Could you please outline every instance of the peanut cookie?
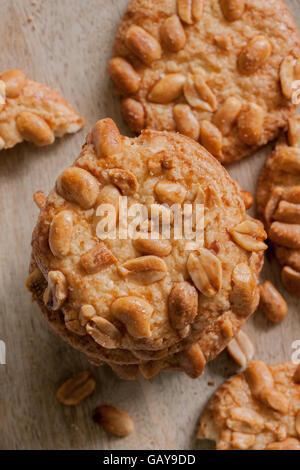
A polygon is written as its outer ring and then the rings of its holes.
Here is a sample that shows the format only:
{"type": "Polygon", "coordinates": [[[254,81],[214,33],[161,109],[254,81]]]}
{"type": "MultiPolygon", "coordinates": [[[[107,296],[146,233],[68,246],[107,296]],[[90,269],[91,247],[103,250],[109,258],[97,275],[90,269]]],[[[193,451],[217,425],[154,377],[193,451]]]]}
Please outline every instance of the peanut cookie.
{"type": "Polygon", "coordinates": [[[275,254],[282,268],[282,281],[287,290],[293,295],[299,297],[300,295],[300,116],[295,116],[289,120],[288,131],[288,135],[279,140],[276,147],[267,160],[260,175],[257,192],[257,199],[258,211],[260,216],[264,222],[270,239],[274,248],[275,254]]]}
{"type": "MultiPolygon", "coordinates": [[[[225,347],[256,308],[259,300],[258,275],[262,266],[266,234],[261,223],[247,216],[242,191],[218,161],[196,142],[179,134],[146,130],[137,138],[122,137],[112,119],[103,119],[96,124],[89,135],[77,160],[59,176],[47,199],[39,192],[35,198],[41,210],[33,235],[31,273],[26,284],[51,325],[64,339],[83,352],[95,363],[108,362],[119,375],[134,379],[140,370],[147,378],[154,375],[161,369],[184,370],[194,378],[201,373],[206,362],[212,359],[225,347]],[[120,216],[121,209],[119,203],[126,196],[128,215],[138,202],[146,212],[145,224],[139,226],[136,236],[123,237],[118,229],[113,237],[99,236],[100,209],[106,204],[111,204],[120,216]],[[199,206],[204,208],[203,241],[191,246],[190,241],[176,232],[178,210],[188,206],[194,210],[199,206]],[[156,219],[159,223],[158,237],[145,238],[156,219]],[[170,233],[162,237],[161,228],[165,226],[165,215],[170,223],[170,233]],[[153,219],[153,209],[158,211],[153,219]]],[[[120,222],[118,228],[124,228],[124,224],[120,222]]]]}
{"type": "Polygon", "coordinates": [[[292,102],[292,81],[300,78],[300,41],[296,26],[285,5],[281,0],[197,0],[132,0],[121,22],[115,42],[114,56],[109,65],[109,72],[114,82],[117,94],[121,100],[124,118],[132,131],[137,132],[144,128],[172,131],[177,131],[198,141],[211,153],[222,162],[231,162],[245,157],[277,136],[281,128],[285,128],[289,117],[295,112],[295,106],[292,102]]]}
{"type": "Polygon", "coordinates": [[[291,362],[268,366],[259,360],[248,364],[244,372],[234,376],[225,382],[215,394],[202,414],[198,431],[198,439],[208,439],[216,441],[218,450],[238,449],[243,450],[300,450],[300,367],[291,362]]]}
{"type": "Polygon", "coordinates": [[[84,125],[84,121],[62,97],[54,90],[40,83],[28,79],[22,71],[18,70],[11,70],[0,74],[0,149],[8,149],[25,140],[32,142],[36,145],[42,146],[54,143],[55,137],[61,137],[67,133],[74,133],[81,129],[84,125]]]}

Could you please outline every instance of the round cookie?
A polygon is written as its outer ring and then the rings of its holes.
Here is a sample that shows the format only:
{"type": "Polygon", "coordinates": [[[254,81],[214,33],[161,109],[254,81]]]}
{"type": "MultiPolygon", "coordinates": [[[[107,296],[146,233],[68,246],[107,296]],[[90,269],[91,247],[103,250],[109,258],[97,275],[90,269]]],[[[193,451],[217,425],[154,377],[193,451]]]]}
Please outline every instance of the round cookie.
{"type": "Polygon", "coordinates": [[[115,42],[114,56],[109,65],[109,72],[114,82],[117,94],[120,98],[124,118],[132,131],[139,132],[144,128],[172,131],[178,131],[200,142],[211,153],[222,162],[231,162],[247,156],[276,137],[281,129],[286,127],[288,118],[294,113],[296,107],[292,102],[292,81],[300,78],[300,44],[299,36],[295,24],[283,2],[279,0],[264,2],[259,0],[152,0],[132,0],[121,22],[115,42]]]}
{"type": "Polygon", "coordinates": [[[39,192],[35,198],[41,210],[32,238],[32,262],[27,285],[51,325],[64,339],[83,352],[95,363],[107,362],[121,375],[136,376],[139,368],[146,377],[154,376],[160,369],[184,370],[192,377],[200,375],[206,362],[214,358],[229,342],[258,305],[258,276],[262,266],[266,235],[261,224],[247,215],[241,190],[218,161],[193,140],[179,134],[146,130],[137,138],[122,137],[112,119],[103,119],[95,125],[74,165],[65,170],[57,179],[55,187],[46,200],[39,192]],[[167,214],[171,223],[170,235],[165,238],[143,240],[139,232],[136,239],[122,239],[118,230],[115,238],[99,239],[100,206],[110,203],[119,211],[119,196],[127,196],[128,214],[137,202],[146,209],[146,221],[153,207],[159,208],[158,221],[167,214]],[[204,206],[204,243],[186,247],[190,241],[175,234],[176,209],[189,204],[195,212],[197,204],[204,206]]]}
{"type": "Polygon", "coordinates": [[[284,363],[273,366],[268,366],[259,360],[249,363],[244,372],[234,376],[225,382],[217,391],[202,414],[198,430],[198,438],[214,440],[217,444],[217,450],[300,450],[300,367],[291,362],[284,363]]]}
{"type": "Polygon", "coordinates": [[[258,211],[260,216],[264,222],[274,249],[277,259],[282,267],[282,281],[287,290],[293,295],[299,297],[300,295],[300,116],[295,116],[289,120],[288,131],[287,137],[283,136],[278,142],[275,149],[270,155],[266,161],[260,176],[257,191],[257,201],[258,211]]]}

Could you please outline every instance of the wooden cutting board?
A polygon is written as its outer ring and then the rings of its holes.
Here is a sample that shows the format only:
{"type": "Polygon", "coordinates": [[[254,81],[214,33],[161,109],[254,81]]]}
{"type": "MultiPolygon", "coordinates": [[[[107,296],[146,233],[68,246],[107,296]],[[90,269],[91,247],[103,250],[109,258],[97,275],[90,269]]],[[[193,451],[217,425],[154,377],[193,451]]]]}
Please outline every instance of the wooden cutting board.
{"type": "MultiPolygon", "coordinates": [[[[90,365],[83,355],[67,346],[50,330],[24,287],[29,262],[31,233],[39,212],[32,202],[32,193],[41,188],[47,194],[58,175],[79,153],[87,131],[98,119],[109,116],[115,119],[123,133],[128,132],[121,119],[118,101],[112,97],[112,88],[106,70],[118,24],[127,4],[127,0],[0,0],[1,71],[19,67],[30,77],[55,87],[80,111],[87,121],[86,128],[77,135],[64,138],[47,148],[38,149],[28,144],[17,145],[16,149],[0,152],[0,338],[6,345],[7,365],[0,365],[0,449],[201,449],[212,448],[208,442],[199,443],[195,438],[195,430],[200,413],[217,386],[238,369],[225,352],[209,365],[201,378],[193,381],[183,374],[165,373],[150,381],[125,382],[119,379],[106,367],[97,368],[90,365]],[[56,402],[55,393],[59,385],[73,374],[87,368],[94,371],[97,381],[97,392],[77,408],[63,407],[56,402]],[[107,436],[91,419],[93,409],[102,404],[112,404],[128,411],[135,421],[135,433],[122,440],[107,436]]],[[[289,296],[281,285],[278,265],[274,259],[266,259],[262,279],[269,279],[284,293],[289,305],[289,315],[282,325],[274,326],[258,311],[244,328],[256,345],[256,358],[272,363],[291,360],[293,342],[300,339],[299,301],[289,296]]],[[[230,167],[229,171],[245,189],[254,192],[259,172],[271,145],[254,156],[230,167]]],[[[300,0],[288,0],[288,4],[300,27],[300,0]]]]}

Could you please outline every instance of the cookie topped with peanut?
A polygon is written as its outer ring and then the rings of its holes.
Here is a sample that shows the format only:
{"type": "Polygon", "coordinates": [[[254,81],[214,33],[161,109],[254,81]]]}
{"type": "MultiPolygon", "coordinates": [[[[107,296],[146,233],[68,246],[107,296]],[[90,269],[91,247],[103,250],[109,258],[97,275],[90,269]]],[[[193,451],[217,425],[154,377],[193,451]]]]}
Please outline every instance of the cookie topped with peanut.
{"type": "Polygon", "coordinates": [[[0,149],[8,149],[25,140],[33,143],[38,146],[45,146],[53,143],[56,137],[61,137],[66,134],[78,132],[84,125],[84,121],[64,99],[59,93],[45,85],[31,80],[20,70],[10,70],[0,74],[0,149]]]}
{"type": "Polygon", "coordinates": [[[299,378],[300,366],[291,362],[270,366],[261,361],[253,361],[247,365],[246,369],[243,373],[233,376],[222,385],[212,398],[201,416],[198,432],[198,438],[214,440],[218,450],[300,450],[300,382],[299,378]]]}
{"type": "Polygon", "coordinates": [[[146,130],[137,138],[123,137],[111,119],[103,119],[96,124],[88,136],[80,154],[73,164],[58,176],[55,186],[46,199],[39,190],[35,197],[40,213],[32,238],[32,262],[27,285],[51,326],[67,341],[83,352],[96,364],[107,363],[123,378],[136,378],[139,372],[149,379],[162,370],[183,370],[192,377],[199,377],[207,361],[211,360],[232,340],[248,317],[256,310],[259,300],[258,277],[263,261],[266,234],[261,223],[247,215],[243,195],[239,185],[232,180],[222,165],[195,141],[179,134],[146,130]],[[136,206],[144,216],[137,222],[136,206]],[[189,224],[193,232],[185,232],[189,224]]]}
{"type": "Polygon", "coordinates": [[[257,202],[259,214],[265,225],[277,259],[282,267],[281,275],[283,284],[290,294],[296,297],[300,297],[300,117],[296,116],[288,120],[288,133],[278,141],[275,149],[267,159],[260,175],[257,192],[257,202]]]}
{"type": "Polygon", "coordinates": [[[108,71],[114,83],[116,94],[120,97],[123,116],[132,131],[139,132],[144,128],[179,132],[199,142],[220,161],[227,163],[247,156],[276,137],[286,125],[289,117],[294,114],[296,106],[293,102],[293,81],[300,79],[300,41],[296,26],[285,4],[280,0],[263,1],[258,0],[144,0],[131,0],[119,27],[115,42],[114,55],[109,64],[108,71]]]}

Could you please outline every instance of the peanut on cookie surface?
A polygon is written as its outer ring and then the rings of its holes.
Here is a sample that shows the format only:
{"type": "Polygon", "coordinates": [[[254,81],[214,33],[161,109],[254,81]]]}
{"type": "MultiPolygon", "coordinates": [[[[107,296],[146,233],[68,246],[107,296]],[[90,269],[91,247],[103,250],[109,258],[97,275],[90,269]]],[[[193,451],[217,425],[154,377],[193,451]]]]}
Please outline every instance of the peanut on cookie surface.
{"type": "Polygon", "coordinates": [[[300,450],[300,367],[290,362],[269,366],[260,361],[255,361],[248,364],[245,371],[227,380],[217,391],[202,414],[198,430],[198,439],[208,439],[216,441],[218,450],[238,449],[243,450],[300,450]]]}
{"type": "Polygon", "coordinates": [[[0,149],[8,149],[25,140],[29,141],[38,146],[48,145],[54,142],[55,137],[61,137],[67,133],[74,133],[80,130],[84,125],[84,121],[64,99],[60,94],[51,88],[27,78],[23,72],[19,70],[11,70],[0,74],[0,149]]]}
{"type": "Polygon", "coordinates": [[[275,149],[267,159],[260,175],[257,192],[257,202],[259,214],[265,225],[268,232],[269,238],[274,248],[276,256],[282,268],[282,281],[287,290],[293,295],[299,297],[300,295],[300,116],[295,116],[289,120],[288,131],[287,136],[283,136],[278,142],[275,149]]]}
{"type": "Polygon", "coordinates": [[[222,350],[256,308],[259,300],[258,276],[262,266],[266,235],[260,222],[247,216],[241,190],[218,161],[193,140],[179,134],[146,130],[136,139],[121,136],[112,119],[103,119],[94,126],[74,164],[58,176],[55,187],[44,202],[37,198],[41,212],[33,234],[31,272],[27,284],[49,322],[60,335],[96,363],[108,362],[122,377],[135,378],[139,370],[147,377],[153,376],[161,369],[184,370],[193,377],[200,375],[205,364],[222,350]],[[121,196],[127,197],[128,211],[139,202],[146,210],[146,221],[153,206],[169,216],[171,227],[170,236],[164,239],[121,238],[99,239],[97,229],[100,218],[99,207],[109,202],[119,210],[118,201],[121,196]],[[187,204],[193,207],[200,202],[204,207],[204,237],[202,245],[186,250],[187,239],[174,236],[175,214],[173,204],[180,208],[187,204]]]}
{"type": "Polygon", "coordinates": [[[151,0],[132,0],[121,22],[115,43],[115,57],[109,62],[109,72],[115,84],[117,94],[120,98],[124,117],[130,128],[135,132],[139,132],[144,128],[172,131],[178,131],[198,141],[222,162],[229,162],[241,159],[276,137],[281,129],[286,127],[287,119],[296,111],[292,101],[292,81],[299,78],[300,41],[296,26],[282,0],[272,0],[265,2],[258,0],[163,0],[158,2],[151,0]]]}

